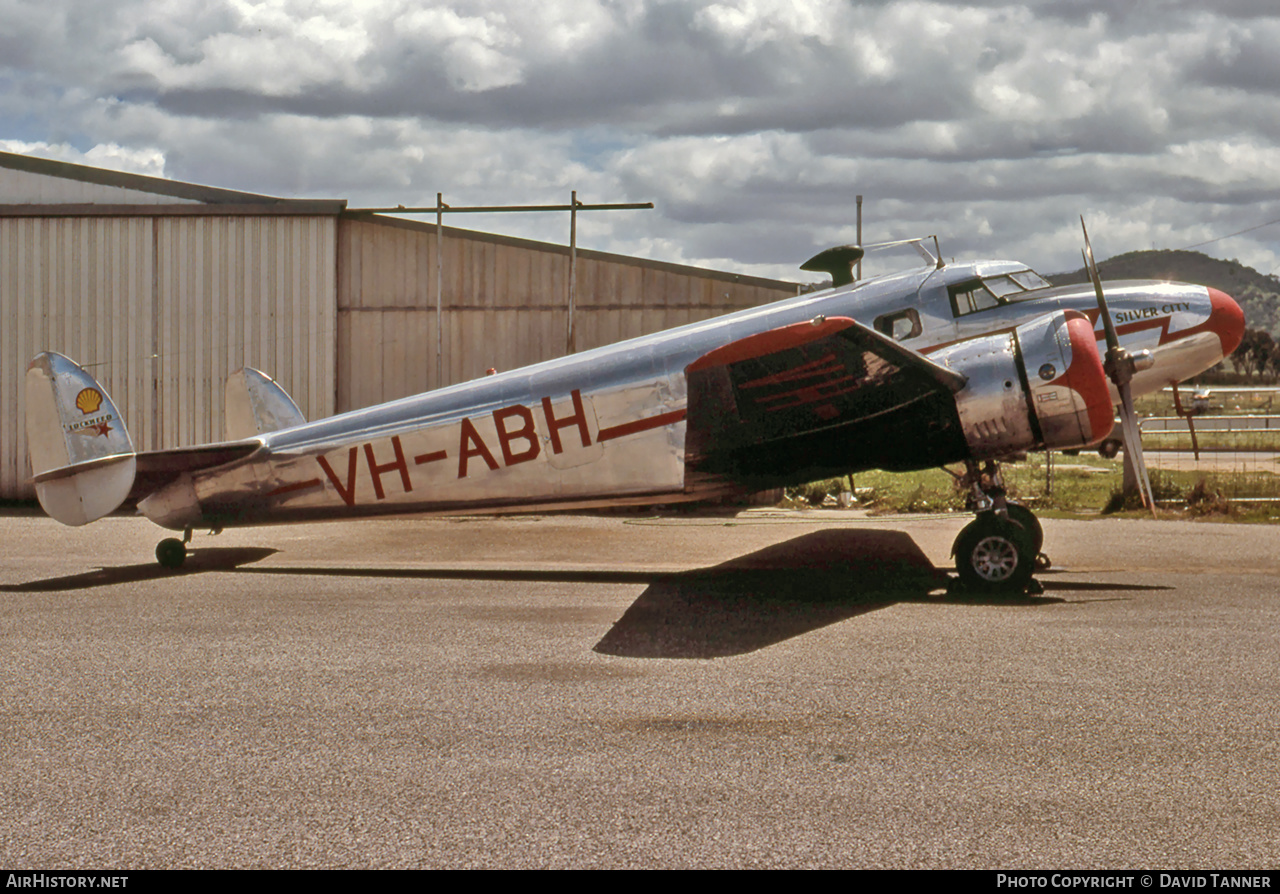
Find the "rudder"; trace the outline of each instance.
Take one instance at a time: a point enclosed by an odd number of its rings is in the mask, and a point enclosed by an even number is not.
[[[115,511],[128,495],[136,473],[136,456],[123,419],[109,395],[93,377],[71,359],[54,352],[43,352],[30,361],[26,376],[26,419],[28,452],[38,499],[47,514],[64,524],[78,527]]]
[[[231,374],[227,380],[224,393],[225,423],[225,438],[230,441],[252,437],[305,423],[306,419],[297,405],[284,389],[270,377],[258,370],[246,367]]]

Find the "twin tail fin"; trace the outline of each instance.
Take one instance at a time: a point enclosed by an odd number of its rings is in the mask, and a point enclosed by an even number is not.
[[[229,376],[225,392],[227,442],[199,447],[136,453],[122,416],[105,389],[83,368],[61,353],[42,352],[29,363],[26,378],[26,418],[28,449],[37,496],[47,514],[61,523],[79,527],[115,511],[128,497],[139,499],[145,513],[145,497],[158,491],[182,475],[230,462],[250,453],[259,446],[252,440],[263,434],[306,422],[304,416],[290,396],[271,377],[248,367]]]
[[[26,423],[28,450],[38,499],[47,514],[66,525],[80,526],[115,511],[130,493],[136,472],[136,454],[122,416],[104,388],[78,364],[61,354],[44,351],[30,362],[26,375]]]

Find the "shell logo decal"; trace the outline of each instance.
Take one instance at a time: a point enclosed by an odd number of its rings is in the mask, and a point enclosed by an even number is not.
[[[94,388],[89,387],[81,390],[78,394],[75,401],[75,405],[83,414],[88,415],[98,411],[102,403],[103,399],[101,392]]]
[[[87,435],[107,437],[112,430],[110,424],[114,417],[109,413],[101,417],[83,420],[67,426],[67,431]],[[85,387],[77,394],[74,403],[85,417],[98,412],[104,402],[104,398],[100,390],[92,387]]]

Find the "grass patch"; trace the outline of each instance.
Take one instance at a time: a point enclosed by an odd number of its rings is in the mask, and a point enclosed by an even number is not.
[[[1259,430],[1234,432],[1208,431],[1197,429],[1196,435],[1201,451],[1280,452],[1280,430]],[[1144,431],[1141,438],[1146,452],[1155,450],[1188,452],[1192,450],[1192,440],[1189,432],[1156,432]]]
[[[1044,454],[1034,454],[1025,461],[1001,466],[1008,495],[1040,512],[1058,512],[1069,515],[1132,510],[1121,500],[1122,460],[1106,460],[1093,453],[1070,458],[1055,454],[1051,474],[1047,474]],[[1245,520],[1271,520],[1280,513],[1280,475],[1269,469],[1250,469],[1228,472],[1154,470],[1150,476],[1158,502],[1192,516],[1239,517]],[[797,507],[832,504],[841,491],[850,490],[850,477],[859,507],[886,513],[964,512],[970,492],[957,486],[954,477],[940,468],[906,473],[871,471],[788,489],[786,505]],[[1237,500],[1277,499],[1277,505],[1256,505],[1232,502]]]
[[[1259,415],[1280,414],[1280,394],[1272,392],[1219,392],[1211,395],[1210,404],[1205,415]],[[1161,391],[1146,394],[1135,398],[1135,409],[1139,416],[1177,416],[1176,407],[1171,394]],[[1199,386],[1184,385],[1179,389],[1184,409],[1190,408],[1192,396]]]

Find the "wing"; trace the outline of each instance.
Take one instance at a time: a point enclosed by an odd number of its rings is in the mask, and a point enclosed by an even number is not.
[[[935,466],[967,456],[966,443],[953,395],[965,387],[966,377],[847,317],[819,318],[751,336],[713,350],[687,367],[688,405],[686,440],[686,484],[693,486],[727,480],[750,487],[765,487],[835,475],[866,468],[906,469]]]

